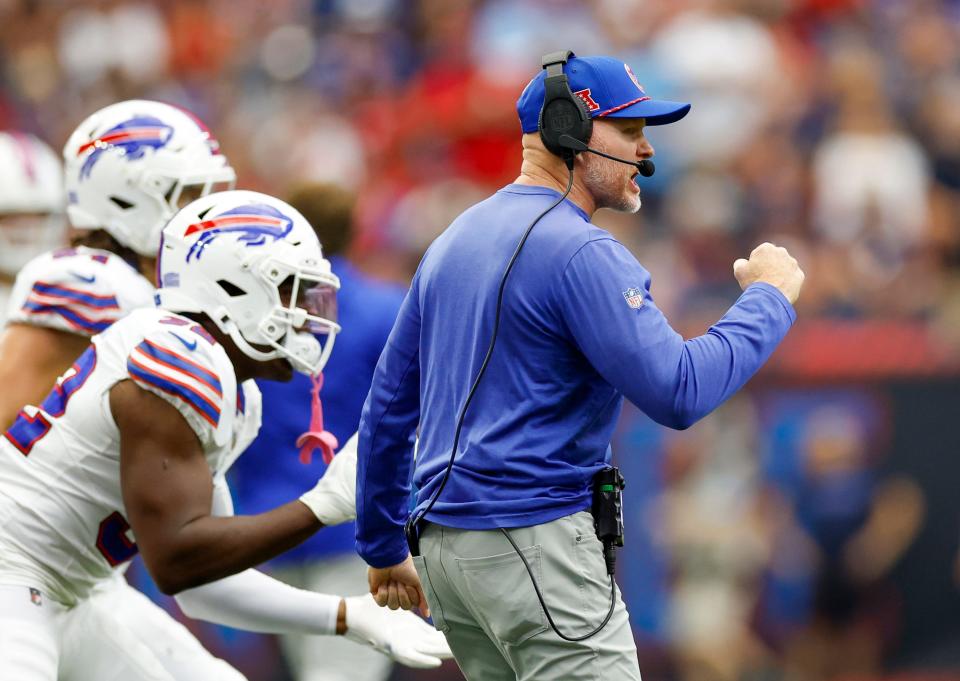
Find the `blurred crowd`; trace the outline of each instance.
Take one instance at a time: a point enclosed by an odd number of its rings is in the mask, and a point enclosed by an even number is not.
[[[658,174],[643,185],[645,207],[638,216],[598,217],[630,245],[654,272],[654,293],[663,308],[695,325],[708,318],[736,292],[730,263],[761,240],[775,240],[795,249],[809,277],[799,312],[838,318],[890,318],[939,322],[949,337],[950,320],[960,315],[958,199],[960,188],[960,3],[943,0],[346,0],[90,0],[8,0],[0,5],[3,68],[0,127],[28,129],[58,147],[79,119],[109,102],[137,96],[186,105],[210,125],[246,187],[282,193],[292,182],[332,181],[360,193],[362,235],[356,256],[382,274],[404,281],[422,250],[461,208],[516,177],[519,153],[515,99],[546,51],[566,46],[584,54],[603,52],[625,59],[652,95],[693,102],[692,114],[678,126],[647,131],[658,152]]]
[[[464,208],[517,177],[520,155],[515,100],[547,51],[569,48],[580,54],[612,54],[629,63],[651,96],[692,102],[692,113],[677,125],[646,130],[657,152],[657,174],[642,183],[643,208],[636,216],[600,212],[594,221],[615,233],[653,274],[653,296],[679,331],[695,336],[722,313],[739,292],[730,266],[762,240],[787,245],[808,275],[797,310],[803,322],[824,321],[809,345],[829,349],[838,328],[863,324],[854,355],[882,345],[894,365],[915,350],[923,362],[956,367],[960,347],[960,3],[954,0],[176,0],[1,0],[0,7],[0,128],[32,131],[58,149],[76,124],[95,109],[125,98],[150,98],[185,106],[210,125],[238,174],[240,187],[282,194],[304,182],[334,182],[359,196],[353,261],[381,277],[406,283],[428,243]],[[896,644],[896,608],[884,578],[925,521],[925,500],[915,481],[878,472],[889,437],[884,406],[868,395],[817,393],[811,401],[780,395],[764,403],[742,399],[687,434],[663,434],[636,415],[626,419],[615,447],[644,454],[630,466],[638,514],[634,546],[649,549],[622,579],[651,672],[688,679],[867,678]]]

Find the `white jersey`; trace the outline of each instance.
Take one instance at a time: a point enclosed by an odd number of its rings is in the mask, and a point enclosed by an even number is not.
[[[18,274],[6,306],[6,323],[21,323],[51,328],[87,336],[102,332],[112,324],[135,309],[153,306],[155,290],[151,283],[121,258],[111,252],[81,247],[48,252],[33,259]]]
[[[118,381],[130,380],[174,405],[197,434],[212,474],[219,479],[255,437],[260,425],[260,392],[251,380],[238,388],[233,367],[223,349],[202,327],[187,318],[154,308],[134,311],[94,338],[91,346],[61,378],[41,407],[26,407],[0,440],[0,583],[36,586],[64,605],[74,603],[138,552],[128,524],[120,486],[120,434],[109,409],[109,391]]]

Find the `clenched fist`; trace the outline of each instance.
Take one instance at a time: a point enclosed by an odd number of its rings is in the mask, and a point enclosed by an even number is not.
[[[785,248],[765,242],[754,249],[748,259],[737,259],[733,265],[734,275],[743,290],[751,284],[758,282],[765,282],[779,289],[792,305],[798,297],[806,276],[796,261]]]

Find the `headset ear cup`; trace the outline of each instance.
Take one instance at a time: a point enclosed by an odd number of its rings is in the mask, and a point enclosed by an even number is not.
[[[576,113],[572,111],[569,100],[562,98],[555,98],[544,104],[540,116],[540,135],[545,147],[552,153],[559,156],[567,156],[570,151],[561,146],[559,139],[561,135],[573,132],[576,126]]]
[[[565,159],[572,158],[576,152],[572,149],[560,143],[561,136],[567,135],[585,144],[589,144],[593,123],[583,102],[571,92],[564,75],[556,78],[548,77],[545,86],[545,101],[540,113],[539,122],[540,135],[545,147],[552,153]]]

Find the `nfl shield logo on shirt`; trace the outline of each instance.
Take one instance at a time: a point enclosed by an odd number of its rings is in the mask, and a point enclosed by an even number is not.
[[[630,288],[622,292],[625,299],[630,308],[637,309],[641,307],[643,303],[643,297],[642,290],[638,288]]]
[[[42,595],[40,591],[34,588],[29,588],[29,591],[32,603],[37,606],[42,606],[43,602]]]

